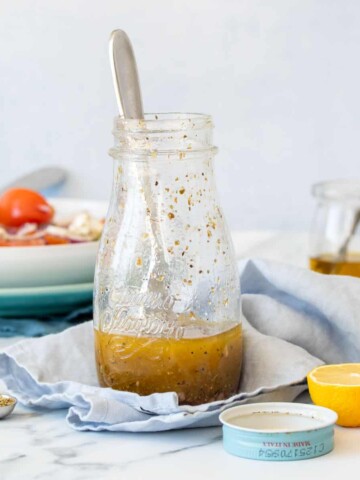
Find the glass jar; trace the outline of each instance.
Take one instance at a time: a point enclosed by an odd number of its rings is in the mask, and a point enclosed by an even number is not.
[[[313,186],[312,192],[317,201],[317,206],[311,230],[310,245],[310,269],[321,273],[330,274],[350,275],[360,277],[360,233],[359,229],[360,219],[360,181],[348,181],[344,180],[320,183]]]
[[[239,277],[231,240],[216,192],[213,169],[213,160],[216,150],[212,143],[213,122],[210,116],[199,114],[149,114],[142,120],[115,119],[115,146],[109,153],[115,160],[112,196],[99,250],[95,275],[94,318],[96,358],[99,381],[102,386],[146,395],[156,392],[175,391],[181,404],[199,404],[229,397],[238,391],[241,368],[242,342]]]

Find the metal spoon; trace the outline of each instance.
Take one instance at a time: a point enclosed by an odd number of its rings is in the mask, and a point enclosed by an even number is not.
[[[114,87],[120,115],[127,119],[143,119],[144,117],[139,78],[134,54],[132,46],[128,36],[124,31],[118,29],[111,33],[109,45],[110,61],[113,78]],[[145,202],[150,212],[149,219],[149,224],[152,234],[152,245],[154,257],[154,262],[150,262],[147,284],[147,290],[156,291],[165,297],[167,294],[164,284],[155,280],[156,275],[156,271],[163,271],[167,264],[165,258],[165,254],[160,229],[155,219],[158,218],[157,204],[153,197],[150,179],[150,175],[142,175],[138,173],[138,180],[142,187]]]
[[[18,187],[25,188],[29,188],[34,190],[41,191],[60,184],[65,181],[67,175],[66,171],[62,168],[58,167],[46,167],[37,169],[18,178],[12,182],[0,188],[0,194],[1,194],[10,188]]]
[[[123,30],[118,29],[113,31],[111,34],[109,43],[110,63],[112,71],[114,85],[119,111],[122,117],[132,119],[140,119],[144,118],[140,86],[136,62],[132,46],[128,36]]]
[[[338,269],[338,265],[346,260],[348,248],[351,240],[354,234],[355,233],[360,222],[360,210],[356,210],[350,228],[337,253],[334,259],[334,264],[331,270],[330,274],[336,274]]]

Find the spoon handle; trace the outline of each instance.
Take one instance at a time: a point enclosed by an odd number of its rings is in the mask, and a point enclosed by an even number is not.
[[[0,187],[0,194],[4,193],[7,189],[12,188],[28,188],[39,191],[42,191],[60,184],[64,182],[68,173],[63,168],[57,167],[44,167],[35,170],[20,177],[8,184]]]
[[[119,29],[111,33],[109,45],[110,61],[114,85],[119,111],[124,118],[135,119],[141,119],[144,117],[139,79],[138,74],[135,57],[131,43],[126,33]]]
[[[356,211],[354,215],[353,221],[351,225],[350,231],[348,233],[339,250],[339,252],[338,256],[342,258],[343,260],[346,256],[349,244],[355,232],[356,231],[360,221],[360,211]]]

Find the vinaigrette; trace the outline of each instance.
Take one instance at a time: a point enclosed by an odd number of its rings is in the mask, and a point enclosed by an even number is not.
[[[240,379],[242,352],[242,330],[239,324],[218,334],[193,338],[187,338],[135,337],[102,332],[95,329],[95,337],[96,359],[99,381],[102,386],[122,390],[135,392],[142,395],[147,395],[157,392],[177,392],[180,403],[194,405],[223,399],[237,393]]]
[[[351,276],[360,277],[360,253],[349,253],[344,261],[338,261],[335,256],[330,254],[326,254],[316,257],[310,259],[310,266],[311,270],[321,273],[328,274],[347,275]]]

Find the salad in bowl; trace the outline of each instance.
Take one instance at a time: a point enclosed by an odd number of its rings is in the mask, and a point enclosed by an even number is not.
[[[17,288],[76,284],[93,282],[96,258],[100,238],[108,206],[107,202],[90,200],[59,198],[46,199],[37,192],[25,189],[10,189],[0,196],[0,288]]]
[[[21,189],[17,188],[6,191],[0,198],[0,247],[58,245],[96,241],[100,238],[104,222],[103,218],[99,219],[87,211],[78,212],[66,217],[58,218],[54,207],[40,193],[27,189]]]

